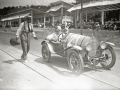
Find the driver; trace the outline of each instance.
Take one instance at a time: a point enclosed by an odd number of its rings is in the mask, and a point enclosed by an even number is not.
[[[58,38],[61,33],[61,26],[56,26],[55,29],[55,33],[54,33],[50,35],[48,35],[46,39],[50,41],[52,41],[59,42]]]
[[[63,40],[68,36],[69,32],[69,28],[67,27],[66,26],[63,30],[62,36],[61,40]]]
[[[67,27],[66,26],[63,30],[61,41],[61,44],[65,50],[66,47],[67,37],[69,34],[69,28]]]

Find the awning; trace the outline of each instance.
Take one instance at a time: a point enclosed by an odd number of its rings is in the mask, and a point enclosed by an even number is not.
[[[117,8],[115,9],[119,8],[119,5],[116,6],[115,4],[119,4],[120,2],[120,0],[108,0],[104,1],[105,0],[101,1],[95,1],[84,3],[83,2],[83,7],[82,8],[87,8],[94,7],[98,7],[102,6],[100,7],[104,6],[108,6],[112,5],[110,8],[111,10],[111,8],[114,4],[114,9]],[[82,9],[81,8],[81,4],[77,4],[79,5],[76,5],[73,7],[67,10],[68,11],[70,12],[78,9]],[[100,9],[102,9],[101,7]],[[109,8],[108,8],[108,9],[109,9]]]
[[[73,7],[69,9],[66,11],[70,12],[75,10],[75,8]]]
[[[67,10],[69,12],[76,10],[81,9],[81,4],[78,4],[73,7]],[[91,3],[89,2],[85,3],[83,3],[83,8],[84,8]]]
[[[47,12],[54,11],[56,11],[60,9],[63,5],[58,5],[60,6],[55,6],[50,8]]]
[[[9,20],[18,19],[19,17],[19,15],[15,15],[17,16],[6,17],[8,18],[4,18],[0,21],[5,21]],[[24,14],[20,14],[20,18],[23,18],[29,15],[31,13],[28,13]]]

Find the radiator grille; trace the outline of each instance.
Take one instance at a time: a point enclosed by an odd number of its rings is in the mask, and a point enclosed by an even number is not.
[[[94,57],[96,54],[98,46],[99,45],[97,40],[93,35],[90,40],[90,44],[92,45],[92,49],[89,53],[90,58],[91,57]]]

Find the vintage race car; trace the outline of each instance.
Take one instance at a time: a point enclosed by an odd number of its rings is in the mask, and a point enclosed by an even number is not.
[[[71,71],[75,73],[73,74],[80,74],[84,71],[84,67],[87,65],[94,65],[96,66],[99,62],[103,68],[108,69],[112,68],[114,65],[116,61],[116,55],[114,51],[112,46],[116,46],[113,43],[101,41],[100,42],[94,37],[96,36],[87,36],[71,33],[69,33],[66,37],[62,38],[61,39],[62,34],[58,37],[59,42],[56,42],[45,39],[41,44],[42,46],[42,56],[44,60],[44,61],[49,62],[51,57],[51,53],[57,54],[59,55],[67,58],[68,64]]]

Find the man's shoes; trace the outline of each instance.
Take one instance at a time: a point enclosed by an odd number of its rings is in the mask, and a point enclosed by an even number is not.
[[[26,57],[21,56],[22,61],[23,60],[26,60],[28,58]]]
[[[28,60],[24,60],[25,64],[27,61]]]
[[[27,62],[27,57],[22,57],[21,55],[21,58],[23,62]]]

